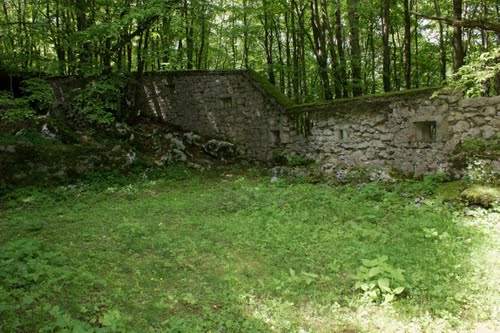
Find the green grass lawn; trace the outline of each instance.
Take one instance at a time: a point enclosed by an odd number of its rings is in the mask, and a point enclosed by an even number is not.
[[[356,332],[472,332],[500,327],[497,316],[499,301],[498,210],[487,211],[459,209],[432,197],[417,200],[421,184],[409,182],[389,185],[379,184],[336,186],[279,180],[275,182],[258,170],[223,170],[204,175],[174,168],[163,177],[113,177],[84,182],[73,188],[23,188],[9,194],[0,207],[0,332]]]

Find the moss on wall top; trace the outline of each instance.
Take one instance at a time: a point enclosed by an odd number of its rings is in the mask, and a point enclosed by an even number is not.
[[[255,71],[253,70],[248,70],[247,72],[249,76],[253,81],[257,82],[260,87],[269,95],[275,99],[281,106],[285,107],[289,107],[293,105],[293,103],[286,95],[281,92],[279,88],[272,84],[264,77]]]
[[[429,95],[442,87],[425,87],[421,88],[400,91],[396,91],[371,95],[366,95],[357,97],[337,99],[334,100],[295,105],[291,105],[287,107],[287,111],[294,112],[324,111],[332,106],[345,104],[355,102],[369,103],[372,104],[389,103],[391,97],[413,97],[417,95]]]

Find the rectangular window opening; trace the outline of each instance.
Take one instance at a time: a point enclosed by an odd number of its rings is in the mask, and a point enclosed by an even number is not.
[[[415,136],[417,141],[424,142],[436,142],[437,140],[437,125],[436,121],[424,121],[422,122],[416,122],[414,123],[415,129]]]
[[[225,97],[220,99],[222,101],[222,105],[224,109],[231,109],[232,107],[232,97]]]
[[[278,144],[281,143],[281,139],[280,132],[279,130],[272,130],[271,133],[271,137],[272,143]]]
[[[345,129],[340,129],[336,131],[336,137],[337,141],[346,141],[348,138],[348,131]]]

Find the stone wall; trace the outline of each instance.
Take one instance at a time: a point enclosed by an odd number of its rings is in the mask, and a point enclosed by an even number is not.
[[[498,138],[500,127],[500,96],[468,99],[452,94],[444,94],[432,97],[437,89],[423,89],[306,105],[288,106],[283,102],[287,97],[279,96],[261,81],[247,71],[182,71],[145,74],[135,105],[140,116],[148,117],[160,122],[165,122],[184,131],[191,131],[206,137],[230,141],[238,147],[243,157],[261,161],[270,161],[275,153],[299,154],[325,164],[327,170],[342,165],[352,166],[362,164],[395,168],[407,174],[421,174],[443,170],[449,171],[451,167],[450,158],[458,146],[469,137],[488,139]],[[67,87],[74,87],[76,83],[69,84],[63,79],[58,80],[64,84],[64,89],[56,89],[57,100],[62,101]],[[301,127],[309,127],[308,135],[299,134],[297,119],[303,119]]]
[[[289,111],[297,113],[307,113],[310,121],[310,134],[306,137],[300,136],[292,129],[290,135],[291,141],[281,146],[289,153],[298,152],[324,164],[326,169],[334,168],[340,165],[354,165],[365,164],[395,168],[407,174],[423,174],[440,170],[451,171],[450,158],[460,143],[471,137],[486,139],[494,139],[500,131],[500,96],[469,99],[463,99],[455,95],[439,95],[432,98],[435,89],[388,94],[377,97],[368,97],[324,104],[292,107]]]
[[[141,114],[167,123],[185,131],[192,131],[204,136],[230,141],[236,145],[243,156],[257,160],[267,160],[271,158],[272,152],[275,147],[275,141],[273,137],[280,127],[279,121],[283,108],[254,81],[246,71],[187,71],[183,72],[150,73],[145,76],[139,103]]]

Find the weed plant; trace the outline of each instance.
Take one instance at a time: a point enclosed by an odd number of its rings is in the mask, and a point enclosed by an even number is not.
[[[236,168],[216,169],[202,175],[178,166],[164,173],[144,172],[129,176],[97,174],[83,182],[51,189],[33,188],[18,189],[3,198],[0,215],[0,332],[401,332],[405,331],[462,332],[499,325],[494,310],[498,300],[497,237],[498,210],[465,212],[432,197],[430,189],[439,177],[432,177],[424,182],[333,186],[281,180],[274,181],[261,170]],[[427,197],[417,205],[414,198]]]

